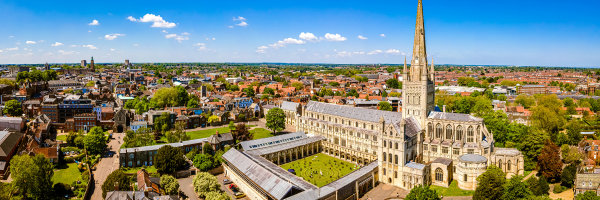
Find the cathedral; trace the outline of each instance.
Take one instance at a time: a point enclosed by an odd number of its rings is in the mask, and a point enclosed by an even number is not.
[[[484,172],[488,166],[495,165],[501,168],[508,177],[515,175],[524,175],[524,160],[521,152],[512,148],[495,148],[493,134],[486,129],[484,119],[465,114],[435,111],[434,65],[428,65],[426,49],[422,1],[419,0],[418,5],[412,58],[410,68],[407,67],[405,58],[403,73],[402,113],[346,106],[310,101],[295,118],[296,130],[315,136],[322,136],[326,139],[322,143],[323,152],[336,157],[361,165],[377,162],[379,170],[376,178],[381,182],[409,190],[420,184],[434,185],[448,187],[452,181],[457,181],[459,189],[474,190],[477,186],[476,178]]]

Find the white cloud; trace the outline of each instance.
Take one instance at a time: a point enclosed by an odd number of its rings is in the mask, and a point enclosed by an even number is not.
[[[284,47],[288,44],[303,44],[307,43],[305,41],[291,38],[287,38],[282,41],[279,41],[273,44],[269,45],[269,46],[274,48],[276,49],[280,47]]]
[[[337,34],[333,34],[327,33],[325,35],[325,39],[329,41],[343,41],[347,40],[346,38],[341,36],[342,35]]]
[[[68,51],[59,50],[58,52],[62,54],[63,55],[68,55],[75,54],[75,52],[74,51],[70,51],[66,52]]]
[[[140,46],[137,44],[133,44],[133,46]]]
[[[184,40],[189,40],[189,39],[186,35],[185,37],[183,36],[179,36],[176,34],[169,34],[164,37],[169,38],[173,38],[179,42],[180,43]]]
[[[359,39],[364,40],[369,39],[360,35],[358,37]]]
[[[372,51],[366,54],[372,55],[373,54],[383,53],[383,51],[379,50],[375,50],[373,51]]]
[[[365,53],[363,52],[353,52],[353,54],[360,54],[361,55]]]
[[[228,26],[229,28],[233,28],[233,26]]]
[[[77,45],[70,45],[70,47],[77,47]]]
[[[380,36],[382,37],[386,37],[385,34],[381,34]]]
[[[90,49],[98,49],[98,48],[92,45],[84,45],[81,47],[86,47]]]
[[[9,36],[9,38],[13,38],[15,36]]]
[[[99,22],[98,21],[94,19],[91,23],[87,24],[90,25],[99,25]]]
[[[240,22],[242,23],[237,24],[235,25],[240,26],[244,27],[248,25],[245,21]]]
[[[298,51],[302,51],[303,52],[307,50],[303,49],[298,49]]]
[[[258,49],[260,50],[256,50],[255,52],[260,53],[266,53],[266,51],[262,49]]]
[[[40,42],[45,42],[45,40],[39,40],[41,41],[37,41]]]
[[[88,30],[88,32],[93,32],[90,30]]]
[[[338,52],[337,56],[344,57],[349,57],[353,54],[352,53],[344,51],[340,51],[342,52]]]
[[[55,43],[50,46],[63,46],[63,44],[59,42],[55,42]]]
[[[25,48],[23,50],[27,51],[29,49]]]
[[[34,41],[27,41],[26,44],[36,44],[36,42]]]
[[[186,32],[182,32],[184,33],[181,33],[181,35],[190,35],[190,34]]]
[[[211,40],[215,41],[213,40],[217,40],[214,38],[210,39],[212,38],[207,38],[205,39],[210,41]]]
[[[115,51],[116,50],[111,48],[111,51]]]
[[[169,33],[165,30],[161,31],[164,33]]]
[[[269,47],[265,46],[260,46],[262,47],[258,47],[258,49],[267,49]]]
[[[129,19],[130,21],[143,22],[153,22],[153,24],[151,27],[170,28],[177,26],[175,23],[165,21],[160,15],[148,14],[147,14],[142,17],[143,18],[138,19],[134,18],[135,17],[130,16],[126,19]]]
[[[206,46],[201,46],[198,50],[211,50],[205,47]]]
[[[3,52],[3,50],[0,50],[0,52]]]
[[[202,43],[196,43],[198,44],[193,44],[193,46],[203,46],[206,44]]]
[[[317,42],[319,40],[313,33],[305,32],[307,33],[302,32],[299,36],[300,39],[302,39],[306,40],[310,42]]]
[[[115,33],[111,34],[105,35],[105,39],[107,40],[111,40],[115,39],[119,36],[125,36],[125,34],[122,34]]]
[[[19,48],[17,47],[13,47],[15,48],[8,48],[4,50],[7,50],[11,51],[14,50],[19,50]]]
[[[46,53],[48,54],[44,54],[50,56],[54,56],[54,54],[50,52]]]
[[[233,17],[233,20],[236,21],[236,20],[245,21],[246,19],[244,17],[238,16],[238,18]]]
[[[385,52],[385,53],[392,54],[398,54],[401,52],[398,50],[394,49],[390,49],[386,51]]]
[[[337,49],[334,49],[334,51],[337,51]]]

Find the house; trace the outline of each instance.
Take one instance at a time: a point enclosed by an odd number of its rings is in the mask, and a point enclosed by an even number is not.
[[[18,132],[0,131],[0,179],[5,179],[8,177],[10,168],[9,167],[10,161],[13,156],[17,153],[19,144],[21,143],[24,134]]]
[[[58,164],[59,160],[59,154],[60,148],[58,144],[56,147],[37,148],[34,148],[32,152],[36,155],[41,154],[45,157],[50,160],[51,163]]]
[[[135,131],[133,132],[137,132],[138,129],[143,128],[148,128],[148,122],[144,121],[135,121],[131,122],[130,126],[130,130]]]
[[[150,177],[148,173],[145,169],[142,169],[137,172],[137,189],[138,191],[149,192],[161,193],[160,190],[160,177]]]

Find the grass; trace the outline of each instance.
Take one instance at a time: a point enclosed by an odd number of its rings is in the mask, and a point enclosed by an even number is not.
[[[68,135],[60,135],[56,137],[56,140],[59,140],[66,141],[66,136]]]
[[[190,140],[205,138],[207,138],[216,133],[217,130],[220,133],[228,133],[232,130],[227,127],[221,127],[219,128],[206,129],[194,131],[187,131],[186,133],[189,137],[190,135]],[[273,136],[270,132],[268,133],[267,134],[268,130],[261,128],[256,128],[260,130],[251,130],[256,133],[258,134],[255,134],[260,136],[260,138],[269,137]],[[163,135],[156,143],[159,144],[164,143],[168,143],[167,140],[166,136]],[[122,144],[120,148],[125,148],[124,144]],[[251,125],[248,127],[254,127],[257,125]],[[260,139],[255,136],[254,140],[255,139]]]
[[[254,134],[253,139],[258,139],[270,137],[274,136],[271,131],[263,128],[256,128],[252,130],[249,131]]]
[[[321,187],[342,177],[357,169],[354,168],[355,164],[349,163],[322,153],[320,153],[315,155],[298,160],[280,166],[284,169],[295,169],[296,175],[313,184],[317,186],[317,187]],[[313,176],[311,179],[311,172],[313,172]],[[322,171],[323,176],[319,175]]]
[[[453,180],[448,188],[447,188],[439,186],[431,185],[430,188],[435,190],[439,193],[444,196],[472,196],[474,193],[474,191],[467,190],[463,190],[459,188],[458,188],[457,184],[458,184],[456,180],[454,180],[454,182]]]
[[[142,167],[137,167],[133,168],[121,168],[123,169],[125,173],[133,173],[133,174],[137,173],[137,171],[141,170]],[[148,166],[145,168],[148,173],[157,173],[157,169],[153,166]]]
[[[525,177],[529,175],[532,171],[525,171],[523,177]]]
[[[76,163],[70,163],[66,165],[63,164],[59,165],[55,168],[54,174],[52,178],[53,183],[62,183],[71,184],[75,181],[80,180],[83,182],[87,182],[87,180],[82,180],[81,175],[81,171],[80,173]]]

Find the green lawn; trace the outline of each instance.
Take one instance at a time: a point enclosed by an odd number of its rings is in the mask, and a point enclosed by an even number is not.
[[[439,193],[444,196],[472,196],[474,193],[474,191],[467,190],[463,190],[459,188],[458,188],[457,184],[458,184],[456,180],[452,181],[449,188],[442,187],[433,185],[430,186],[430,188],[435,190]]]
[[[253,139],[258,139],[270,137],[274,136],[271,131],[263,128],[256,128],[252,130],[249,131],[254,134]]]
[[[190,131],[186,132],[187,136],[188,134],[192,140],[195,139],[205,138],[209,137],[214,134],[215,134],[217,130],[220,133],[228,133],[232,131],[227,127],[223,127],[219,128],[207,129],[195,131]],[[250,127],[254,127],[256,125],[250,125]],[[166,142],[166,137],[165,140]]]
[[[349,163],[322,153],[320,153],[315,155],[298,160],[280,166],[284,169],[294,169],[297,176],[301,177],[305,180],[317,186],[317,187],[321,187],[342,177],[359,168],[354,168],[356,164]],[[313,173],[313,177],[311,179],[311,172]],[[322,171],[323,176],[319,175]]]
[[[532,171],[525,171],[523,177],[525,177],[529,175]]]
[[[124,167],[120,168],[123,169],[125,173],[135,173],[133,174],[137,173],[137,171],[141,170],[141,167],[129,168],[122,168]],[[148,173],[156,173],[157,171],[157,169],[153,166],[149,166],[145,168]]]
[[[62,164],[55,168],[54,174],[51,180],[55,183],[62,183],[71,184],[75,181],[79,180],[83,182],[87,182],[87,180],[82,180],[81,176],[81,172],[79,172],[78,168],[76,163],[70,163],[66,165]]]
[[[68,135],[60,135],[56,137],[56,140],[59,140],[66,141],[66,136]]]

